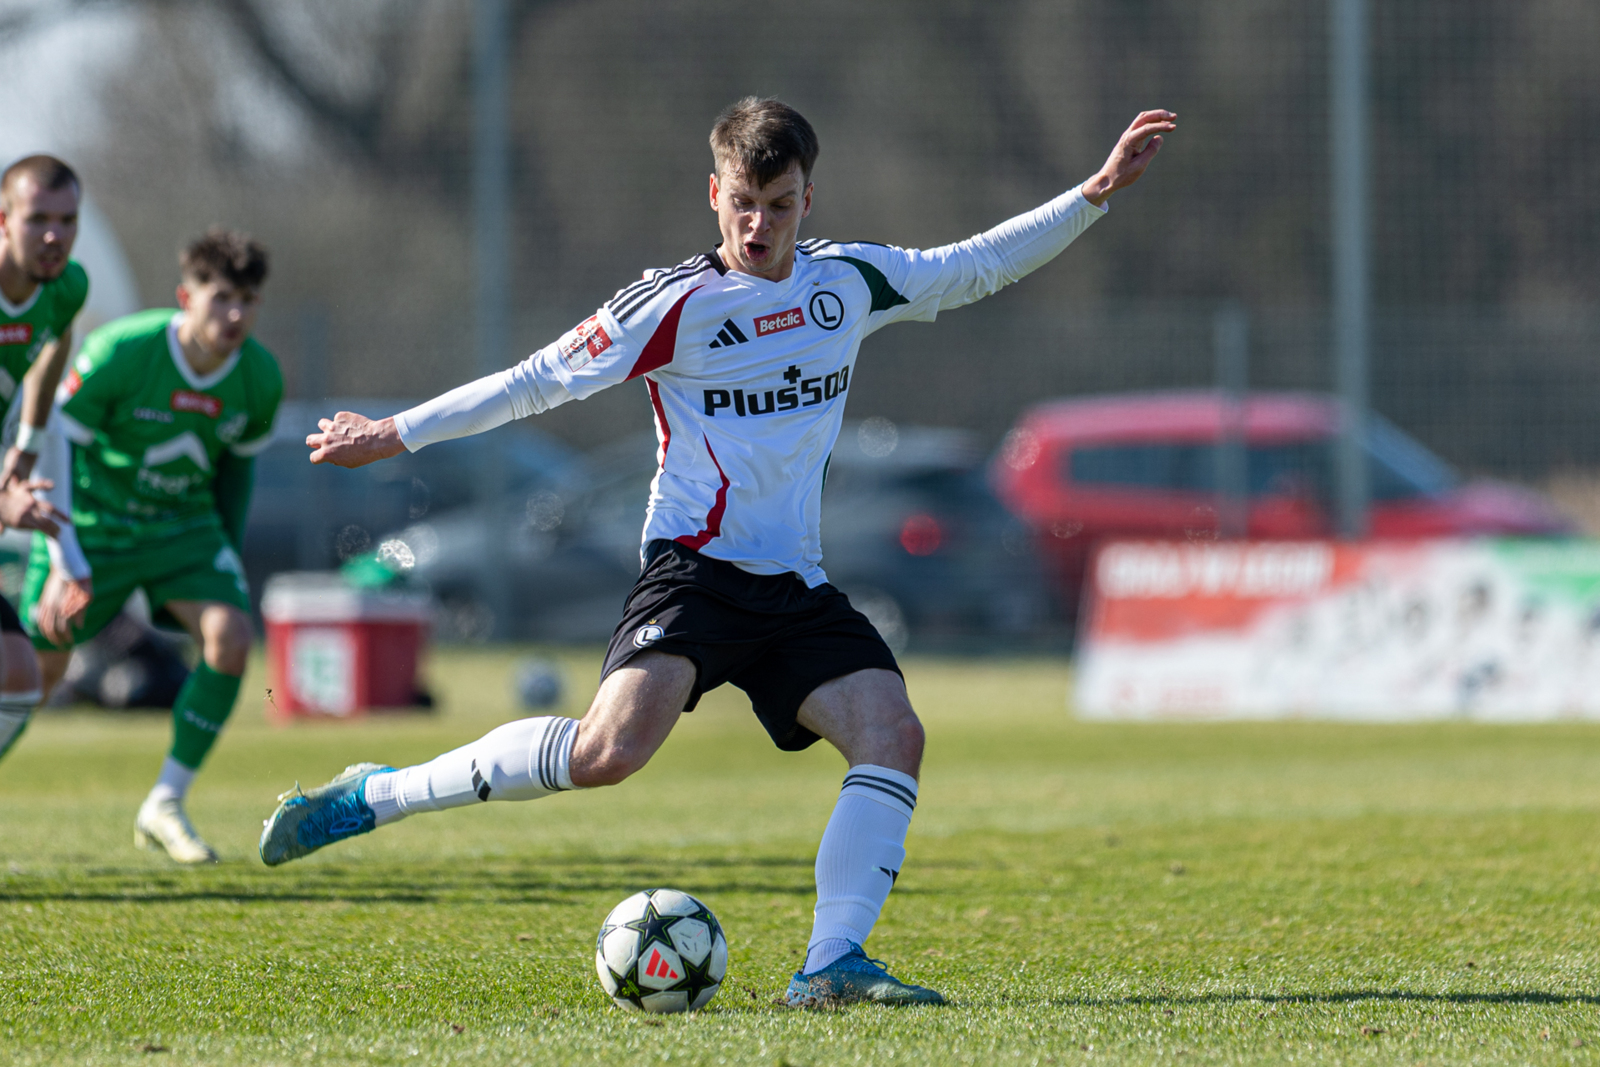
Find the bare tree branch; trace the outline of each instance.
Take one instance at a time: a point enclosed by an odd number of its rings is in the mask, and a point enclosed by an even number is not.
[[[47,29],[52,25],[69,19],[94,8],[108,8],[127,5],[128,0],[42,0],[29,8],[10,11],[0,17],[0,46],[15,44],[28,35]]]
[[[281,85],[315,120],[344,139],[369,161],[375,161],[379,155],[379,141],[392,78],[386,69],[378,90],[356,105],[347,104],[319,87],[270,30],[251,0],[216,0],[252,53],[260,59]]]

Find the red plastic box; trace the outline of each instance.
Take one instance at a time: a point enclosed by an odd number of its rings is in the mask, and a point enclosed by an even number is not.
[[[417,670],[427,637],[430,602],[427,595],[411,591],[354,588],[344,584],[336,572],[278,574],[268,582],[261,602],[266,629],[270,694],[266,709],[269,717],[281,723],[300,718],[340,718],[358,715],[369,709],[406,707],[418,704]]]

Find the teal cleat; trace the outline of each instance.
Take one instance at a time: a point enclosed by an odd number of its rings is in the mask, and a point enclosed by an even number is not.
[[[852,943],[850,953],[809,975],[797,973],[792,977],[784,1000],[790,1007],[805,1008],[830,1007],[849,1003],[866,1002],[898,1006],[913,1005],[941,1005],[946,1003],[942,995],[931,989],[902,982],[890,975],[882,962],[868,958],[861,945]]]
[[[329,844],[372,831],[376,826],[374,814],[363,798],[363,784],[373,774],[393,772],[394,768],[374,763],[360,763],[348,767],[326,784],[306,793],[298,786],[280,796],[278,808],[265,823],[258,847],[265,865],[274,866],[306,855]]]

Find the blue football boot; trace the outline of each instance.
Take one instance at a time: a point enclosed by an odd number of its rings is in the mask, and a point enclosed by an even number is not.
[[[372,831],[376,826],[374,814],[362,796],[364,782],[373,774],[393,772],[394,768],[374,763],[360,763],[348,767],[326,784],[306,793],[298,786],[280,796],[277,810],[265,821],[259,844],[260,855],[265,865],[274,866],[301,857],[329,844]]]
[[[946,1002],[941,994],[931,989],[902,982],[889,974],[884,963],[866,956],[861,945],[852,942],[850,951],[832,963],[810,974],[795,973],[784,997],[790,1007],[805,1008],[827,1007],[858,1002],[867,1002],[898,1006],[923,1004],[940,1006]]]

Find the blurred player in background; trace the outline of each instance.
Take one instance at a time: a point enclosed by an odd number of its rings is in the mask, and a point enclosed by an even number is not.
[[[69,559],[56,542],[35,536],[25,581],[24,610],[48,690],[63,675],[72,645],[92,637],[117,615],[135,589],[143,589],[157,620],[180,624],[200,645],[201,658],[173,706],[173,743],[156,783],[136,815],[135,842],[142,847],[160,847],[180,863],[215,862],[217,854],[197,835],[184,810],[189,785],[233,708],[253,636],[247,583],[239,554],[253,482],[253,457],[268,445],[284,385],[274,357],[251,337],[268,268],[267,252],[245,234],[213,229],[183,251],[177,310],[155,309],[116,320],[89,334],[61,390],[58,419],[71,447],[70,495],[55,497],[58,508],[69,512],[83,550],[80,559]]]
[[[594,316],[517,366],[385,420],[341,412],[308,438],[313,461],[355,466],[487,429],[643,376],[654,412],[660,451],[643,533],[642,570],[608,650],[598,694],[581,722],[557,716],[520,720],[426,764],[400,770],[360,763],[309,795],[286,794],[261,835],[261,856],[272,865],[415,813],[618,783],[643,767],[702,693],[729,681],[749,693],[755,713],[780,749],[798,750],[826,737],[850,767],[816,857],[817,903],[806,961],[786,992],[793,1006],[862,999],[894,1004],[943,1003],[938,992],[897,980],[862,948],[902,867],[906,834],[916,803],[924,737],[892,653],[869,622],[828,582],[821,567],[820,498],[861,339],[893,321],[925,320],[988,295],[1048,262],[1104,213],[1105,198],[1139,178],[1176,122],[1168,111],[1138,115],[1098,174],[1048,204],[958,244],[924,251],[796,238],[801,220],[811,209],[817,138],[806,119],[779,101],[748,98],[725,111],[713,128],[709,194],[723,240],[717,248],[623,288]],[[974,364],[973,377],[1005,372],[1004,354],[986,354]]]
[[[55,393],[72,344],[74,322],[88,295],[88,278],[82,266],[70,258],[78,227],[80,184],[72,168],[52,155],[32,155],[12,163],[0,176],[0,352],[0,398],[5,404],[4,436],[10,443],[0,475],[0,524],[72,537],[70,527],[62,531],[48,518],[55,509],[43,501],[28,505],[32,489],[44,486],[30,479],[48,423]],[[13,605],[0,596],[0,758],[20,736],[33,709],[43,697],[39,666]]]

